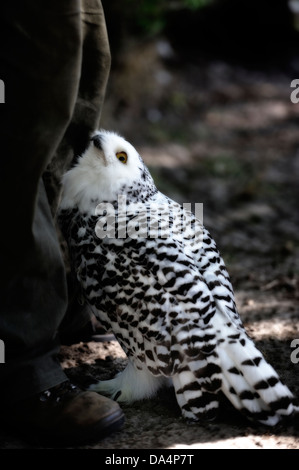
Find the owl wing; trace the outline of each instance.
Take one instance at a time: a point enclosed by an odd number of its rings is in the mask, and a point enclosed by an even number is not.
[[[234,292],[227,269],[214,240],[207,229],[202,225],[200,221],[195,219],[194,222],[197,228],[196,231],[202,230],[202,235],[200,240],[195,240],[192,244],[192,248],[196,265],[211,293],[215,302],[217,310],[222,313],[228,322],[232,322],[237,328],[243,328],[242,322],[236,307]]]
[[[236,327],[243,329],[242,322],[236,307],[234,293],[227,269],[214,240],[199,218],[194,215],[191,211],[187,210],[172,200],[160,193],[160,200],[167,201],[169,206],[173,208],[178,215],[176,226],[174,222],[173,239],[183,245],[185,251],[192,260],[201,275],[203,280],[211,294],[215,303],[217,310],[230,322]]]
[[[159,369],[159,373],[171,374],[181,362],[184,355],[193,356],[205,351],[209,352],[214,346],[213,342],[214,336],[209,333],[211,317],[215,314],[215,304],[211,292],[197,266],[192,253],[182,237],[174,233],[166,238],[162,238],[163,232],[156,238],[141,237],[121,239],[115,238],[98,239],[95,233],[95,218],[73,223],[71,243],[75,252],[75,269],[86,298],[96,314],[107,329],[111,328],[127,353],[147,362],[148,367],[153,373]],[[83,238],[78,240],[78,233],[84,234]]]

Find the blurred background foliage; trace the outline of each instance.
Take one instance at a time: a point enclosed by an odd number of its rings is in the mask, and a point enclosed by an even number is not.
[[[144,0],[126,0],[121,2],[105,0],[103,2],[106,13],[109,17],[110,11],[113,15],[120,16],[129,31],[141,34],[154,34],[162,32],[167,22],[167,14],[171,11],[180,11],[183,9],[197,10],[213,2],[213,0]]]
[[[169,39],[176,51],[188,59],[195,60],[202,56],[207,57],[219,58],[243,63],[248,66],[266,65],[280,60],[285,66],[297,51],[299,46],[296,16],[294,10],[298,9],[298,2],[283,0],[138,0],[103,0],[113,55],[118,56],[126,40],[134,37],[140,40],[162,34]]]
[[[299,77],[299,37],[298,32],[299,0],[102,0],[105,13],[112,55],[112,66],[101,124],[122,134],[135,145],[149,167],[160,190],[180,202],[204,202],[204,222],[217,240],[222,252],[230,262],[230,272],[240,280],[252,269],[258,286],[258,278],[272,277],[283,272],[289,276],[297,275],[299,287],[299,207],[299,104],[293,104],[290,99],[290,81]]]

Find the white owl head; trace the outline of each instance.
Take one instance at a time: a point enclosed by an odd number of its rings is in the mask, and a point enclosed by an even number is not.
[[[124,186],[129,187],[140,182],[148,181],[149,184],[153,184],[151,177],[142,159],[134,147],[122,137],[113,132],[103,130],[99,130],[92,137],[89,147],[79,159],[76,165],[63,176],[63,193],[62,206],[80,205],[81,209],[90,206],[90,200],[94,199],[110,201],[116,199],[119,192]]]
[[[94,166],[95,170],[109,178],[112,177],[115,183],[118,178],[132,180],[140,178],[140,172],[143,171],[143,164],[138,153],[134,147],[127,141],[124,138],[113,132],[101,130],[94,134],[91,140],[91,144],[83,156],[83,159],[88,160],[88,163]]]

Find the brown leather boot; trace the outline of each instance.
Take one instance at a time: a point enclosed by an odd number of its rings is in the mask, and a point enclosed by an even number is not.
[[[4,413],[4,420],[10,428],[27,435],[29,431],[36,440],[46,441],[50,444],[62,444],[77,445],[96,441],[107,436],[111,433],[122,428],[124,421],[124,415],[118,404],[110,399],[93,392],[81,390],[68,381],[32,397],[7,407]]]

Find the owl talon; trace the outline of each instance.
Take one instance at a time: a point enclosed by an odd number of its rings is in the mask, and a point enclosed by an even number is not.
[[[89,385],[88,390],[97,392],[98,393],[108,397],[116,401],[118,400],[122,393],[122,392],[115,384],[116,379],[115,378],[111,380],[100,381],[95,384]]]
[[[161,376],[157,377],[152,375],[147,369],[137,369],[132,361],[130,360],[124,370],[116,375],[113,379],[105,381],[101,381],[96,384],[91,385],[89,389],[110,397],[116,401],[124,403],[131,403],[135,401],[154,396],[158,389],[165,385],[169,385],[169,380]]]
[[[113,396],[113,400],[117,401],[120,397],[122,393],[120,390]]]

